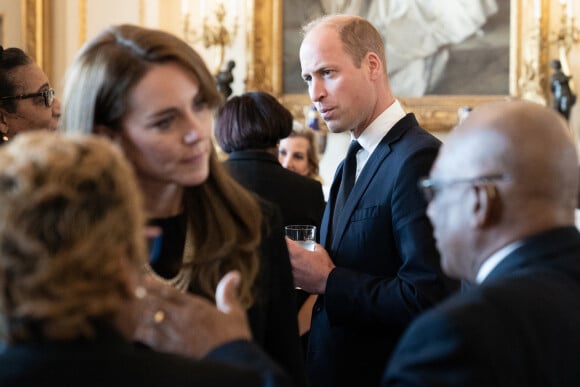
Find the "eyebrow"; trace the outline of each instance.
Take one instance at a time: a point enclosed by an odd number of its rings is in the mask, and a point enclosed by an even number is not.
[[[170,107],[144,116],[147,119],[156,119],[165,116],[169,114],[174,114],[179,111],[178,110],[178,109],[174,107]]]
[[[46,89],[50,88],[50,84],[47,82],[45,83],[39,87],[39,88],[35,91],[40,92]]]

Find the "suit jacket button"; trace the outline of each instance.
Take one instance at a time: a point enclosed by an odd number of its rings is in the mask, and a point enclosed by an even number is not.
[[[320,312],[322,308],[321,307],[320,305],[316,305],[314,309],[314,313],[315,311],[316,313]]]

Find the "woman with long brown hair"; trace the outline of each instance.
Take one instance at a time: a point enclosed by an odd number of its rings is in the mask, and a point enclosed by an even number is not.
[[[297,325],[287,323],[294,318],[293,284],[287,249],[284,243],[282,228],[273,223],[281,221],[275,210],[258,202],[254,195],[244,189],[231,178],[219,161],[211,137],[214,111],[222,101],[211,74],[201,57],[185,42],[169,33],[130,25],[121,25],[108,28],[89,42],[81,49],[67,73],[63,100],[62,129],[66,131],[83,131],[106,135],[119,145],[132,163],[145,199],[145,207],[149,222],[162,230],[161,245],[151,260],[149,269],[154,276],[180,289],[214,299],[214,290],[220,278],[231,269],[241,271],[240,297],[248,311],[254,339],[287,371],[297,385],[304,385],[304,370],[299,346]]]

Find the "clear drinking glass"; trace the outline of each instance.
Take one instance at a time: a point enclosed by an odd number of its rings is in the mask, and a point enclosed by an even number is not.
[[[285,228],[285,235],[291,239],[299,243],[303,248],[307,250],[314,251],[316,242],[316,226],[310,225],[286,225]]]

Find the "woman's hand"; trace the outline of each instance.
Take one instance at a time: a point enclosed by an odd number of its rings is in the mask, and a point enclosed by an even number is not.
[[[213,349],[228,342],[241,339],[251,340],[251,335],[246,313],[237,299],[237,287],[240,281],[240,272],[229,272],[219,282],[216,291],[216,306],[205,298],[181,292],[174,288],[151,277],[146,278],[143,285],[145,293],[138,301],[138,312],[141,317],[134,333],[134,339],[143,343],[159,351],[168,352],[199,358],[204,356]]]

